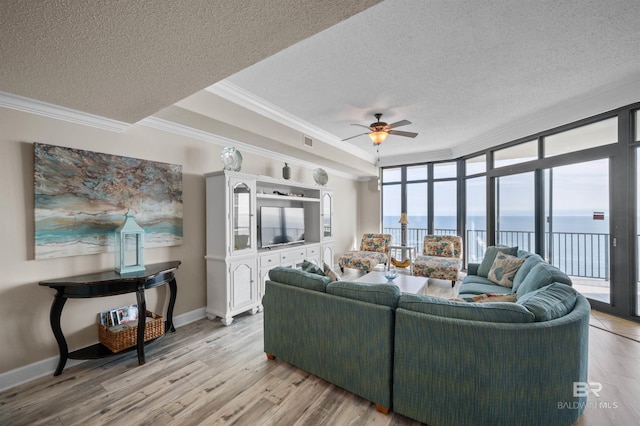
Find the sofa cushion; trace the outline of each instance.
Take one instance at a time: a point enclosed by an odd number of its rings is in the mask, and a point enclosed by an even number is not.
[[[343,281],[336,281],[328,284],[326,288],[327,293],[343,297],[380,305],[388,306],[395,309],[398,304],[398,299],[402,293],[396,285],[388,284],[371,284]]]
[[[453,243],[449,241],[440,241],[436,242],[424,242],[424,255],[429,256],[454,257],[454,250]]]
[[[491,293],[489,294],[482,294],[464,298],[454,298],[448,300],[454,300],[466,302],[488,303],[503,302],[516,302],[517,298],[516,294],[507,294]]]
[[[565,316],[573,309],[577,299],[577,294],[576,290],[569,286],[559,283],[553,283],[551,284],[523,295],[516,303],[523,306],[534,314],[536,321],[547,321]]]
[[[515,275],[525,260],[524,259],[502,253],[498,253],[495,258],[494,262],[488,274],[488,279],[493,282],[501,286],[511,288],[513,287],[513,280]]]
[[[281,283],[316,291],[326,292],[326,285],[330,282],[328,277],[322,276],[312,273],[303,271],[299,269],[284,267],[275,267],[269,271],[269,279]]]
[[[524,262],[515,275],[513,281],[513,290],[515,293],[522,282],[526,277],[533,267],[540,263],[544,262],[542,258],[539,255],[525,252],[524,257],[519,252],[519,257],[522,257],[526,260]]]
[[[483,259],[478,268],[477,275],[483,277],[487,278],[489,272],[497,254],[497,253],[501,252],[509,255],[516,256],[518,251],[518,247],[494,246],[488,246]]]
[[[488,303],[473,303],[453,301],[436,297],[408,294],[404,294],[399,298],[398,308],[403,308],[411,311],[443,317],[458,319],[506,323],[525,323],[534,322],[535,318],[534,314],[523,306],[515,303],[504,302]]]
[[[557,268],[545,262],[541,262],[534,266],[522,282],[518,287],[516,292],[519,299],[525,294],[538,289],[555,282],[559,282],[571,286],[571,281],[569,277]]]
[[[463,296],[468,297],[471,295],[494,293],[508,294],[512,293],[512,289],[510,288],[499,286],[493,283],[486,278],[474,276],[472,280],[465,280],[460,287],[458,292],[461,298]]]

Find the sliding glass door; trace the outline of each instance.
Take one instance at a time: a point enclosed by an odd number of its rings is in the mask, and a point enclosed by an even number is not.
[[[545,242],[546,256],[549,262],[570,276],[575,288],[589,298],[610,304],[610,216],[609,173],[609,158],[602,159],[546,169],[544,174],[546,199],[545,211],[546,217]]]

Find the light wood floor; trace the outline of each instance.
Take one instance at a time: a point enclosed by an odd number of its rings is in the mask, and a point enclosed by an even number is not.
[[[89,425],[100,424],[139,425],[147,424],[162,425],[236,424],[241,425],[415,425],[419,423],[393,412],[386,416],[378,412],[371,403],[278,360],[268,361],[263,353],[262,330],[262,314],[237,316],[231,326],[225,327],[218,321],[200,320],[182,327],[147,347],[147,364],[138,367],[135,354],[131,353],[104,360],[88,361],[67,369],[58,377],[48,376],[0,393],[0,425]],[[640,342],[605,330],[618,331],[630,336],[640,336],[640,325],[594,312],[590,329],[589,381],[602,383],[600,397],[590,394],[586,411],[575,425],[637,425],[640,418]],[[443,293],[447,282],[442,282]],[[458,402],[452,402],[452,411]]]

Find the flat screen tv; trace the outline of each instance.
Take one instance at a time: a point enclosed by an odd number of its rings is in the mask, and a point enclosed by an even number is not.
[[[261,247],[267,247],[304,242],[304,208],[300,207],[278,207],[262,206],[260,210],[260,225]]]

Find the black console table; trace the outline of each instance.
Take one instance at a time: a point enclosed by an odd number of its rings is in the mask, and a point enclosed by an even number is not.
[[[162,263],[147,265],[144,271],[123,275],[114,271],[110,271],[43,281],[38,284],[56,289],[56,294],[51,307],[50,316],[51,327],[59,347],[60,357],[54,376],[61,374],[68,358],[75,359],[94,359],[117,355],[132,350],[137,350],[139,366],[145,363],[144,345],[145,315],[146,309],[145,290],[169,283],[170,295],[165,324],[165,331],[175,332],[172,316],[177,292],[177,285],[174,274],[182,261],[170,261]],[[139,311],[136,346],[125,351],[114,354],[106,347],[100,343],[74,351],[70,353],[60,324],[62,310],[68,298],[90,298],[117,295],[135,292]]]

